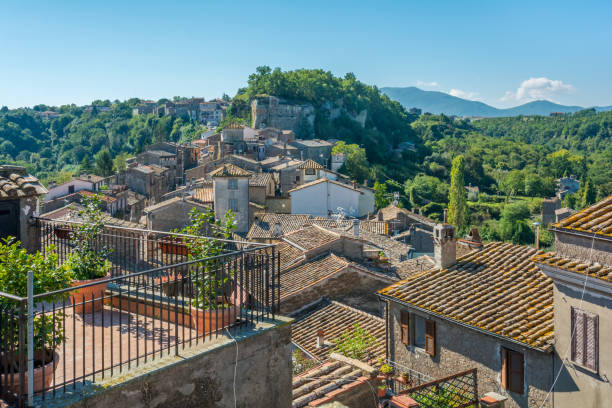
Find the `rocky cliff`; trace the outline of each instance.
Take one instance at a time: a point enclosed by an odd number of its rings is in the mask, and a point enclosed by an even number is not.
[[[268,127],[272,127],[284,130],[292,130],[298,134],[302,127],[313,128],[315,113],[314,107],[310,103],[302,104],[290,104],[287,100],[271,96],[258,96],[251,101],[252,125],[256,129]]]

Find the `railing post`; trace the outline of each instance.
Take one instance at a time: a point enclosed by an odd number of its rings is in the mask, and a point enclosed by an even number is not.
[[[28,271],[27,286],[27,315],[28,319],[27,324],[27,353],[28,367],[27,365],[28,373],[28,405],[33,407],[34,383],[34,302],[33,298],[34,294],[33,285],[33,271]]]

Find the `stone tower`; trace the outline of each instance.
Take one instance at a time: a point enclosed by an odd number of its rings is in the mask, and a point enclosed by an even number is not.
[[[246,233],[249,229],[249,179],[252,173],[234,165],[228,163],[218,168],[211,173],[213,180],[214,208],[217,219],[224,221],[227,210],[231,210],[235,214],[236,230],[237,233]]]

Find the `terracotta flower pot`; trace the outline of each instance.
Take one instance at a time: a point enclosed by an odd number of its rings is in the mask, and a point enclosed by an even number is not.
[[[75,313],[90,313],[100,311],[103,307],[104,297],[108,283],[109,282],[102,282],[97,284],[80,288],[72,292]],[[86,280],[73,281],[72,284],[73,287],[101,281],[108,279],[108,275],[104,277]]]
[[[65,227],[55,227],[54,230],[55,235],[59,238],[62,239],[70,239],[70,234],[71,230],[69,228]]]
[[[160,246],[163,254],[172,255],[180,255],[185,256],[189,255],[189,248],[184,244],[180,238],[177,238],[172,240],[169,239],[165,239],[160,242]]]
[[[236,322],[236,309],[233,305],[229,308],[221,309],[223,308],[209,310],[192,307],[190,309],[192,328],[196,328],[200,335],[218,331],[231,326]]]
[[[34,392],[37,394],[48,389],[51,385],[53,380],[53,374],[59,362],[59,356],[56,352],[49,350],[46,351],[38,350],[34,352],[35,367],[34,370]],[[19,359],[17,352],[0,356],[0,384],[4,385],[12,392],[16,394],[20,392]],[[23,389],[25,395],[27,391],[29,380],[26,361],[25,374],[25,381]],[[13,382],[11,387],[11,380]]]
[[[386,392],[387,392],[386,388],[383,389],[379,388],[378,389],[378,397],[380,398],[384,398],[386,396]]]

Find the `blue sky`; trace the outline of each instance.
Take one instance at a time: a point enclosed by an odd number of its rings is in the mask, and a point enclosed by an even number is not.
[[[612,2],[518,1],[421,1],[247,1],[82,1],[40,2],[5,0],[0,5],[0,103],[11,107],[70,103],[85,104],[95,99],[157,98],[177,96],[219,97],[224,91],[232,96],[259,64],[285,69],[322,68],[338,75],[353,72],[361,81],[379,86],[418,86],[424,89],[437,90],[503,107],[543,98],[561,103],[587,106],[612,104]]]

